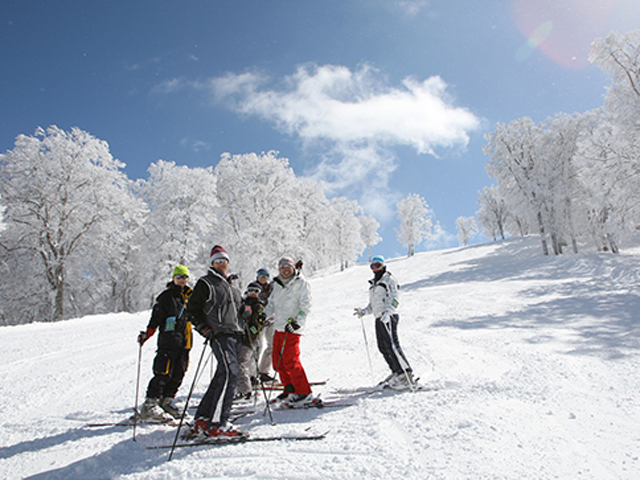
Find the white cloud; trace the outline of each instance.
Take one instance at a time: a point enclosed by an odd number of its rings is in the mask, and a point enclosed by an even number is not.
[[[224,104],[241,115],[258,117],[273,124],[278,130],[302,141],[306,151],[320,160],[311,174],[317,179],[323,181],[331,193],[360,194],[362,204],[367,203],[372,207],[381,203],[371,200],[376,196],[394,196],[388,189],[388,180],[397,166],[398,160],[393,151],[394,147],[409,146],[419,153],[435,155],[435,149],[467,146],[469,139],[469,132],[479,127],[479,119],[466,108],[455,106],[446,91],[447,85],[438,75],[421,81],[409,76],[398,86],[392,86],[380,72],[366,64],[352,71],[348,67],[332,65],[303,65],[274,87],[272,80],[255,72],[240,74],[231,73],[192,85],[210,92],[213,101]],[[180,80],[165,84],[164,89],[179,88]],[[381,215],[388,216],[389,212],[379,211]]]
[[[398,7],[406,14],[410,16],[415,16],[425,7],[429,5],[429,2],[426,0],[402,0],[397,2]]]
[[[383,146],[408,145],[420,153],[433,153],[433,147],[449,147],[457,144],[466,145],[469,139],[467,131],[477,128],[479,120],[466,109],[452,106],[446,92],[446,83],[439,77],[435,76],[421,82],[407,77],[399,88],[391,87],[380,81],[378,72],[366,65],[353,72],[342,66],[300,66],[295,74],[286,78],[280,90],[259,88],[265,83],[256,73],[237,75],[230,74],[211,80],[209,84],[218,100],[233,99],[233,109],[248,115],[255,115],[273,123],[282,131],[306,141],[324,140],[349,147],[362,142]]]
[[[152,92],[155,93],[167,94],[176,92],[188,86],[189,82],[182,77],[178,78],[166,80],[156,85],[152,88]]]
[[[181,139],[180,143],[182,147],[191,149],[195,152],[206,151],[211,149],[211,144],[200,140],[194,140],[188,137],[184,137],[186,138]]]

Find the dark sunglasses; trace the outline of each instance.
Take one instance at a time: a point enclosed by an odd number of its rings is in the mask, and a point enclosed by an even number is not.
[[[187,275],[176,275],[175,278],[180,279],[187,279],[190,277]]]

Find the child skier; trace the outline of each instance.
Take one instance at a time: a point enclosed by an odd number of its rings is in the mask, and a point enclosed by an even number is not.
[[[251,378],[257,376],[257,353],[259,337],[265,317],[263,311],[265,304],[259,297],[263,287],[258,282],[253,282],[248,285],[241,309],[242,314],[245,324],[241,351],[239,357],[239,375],[236,390],[236,399],[244,399],[248,400],[252,394],[252,385]]]

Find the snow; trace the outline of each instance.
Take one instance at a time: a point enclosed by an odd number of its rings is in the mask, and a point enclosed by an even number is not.
[[[152,479],[187,478],[320,479],[370,478],[437,479],[633,479],[640,478],[640,381],[637,372],[639,323],[640,250],[628,250],[617,256],[605,253],[543,257],[535,237],[418,254],[410,259],[390,259],[388,267],[402,285],[400,341],[420,381],[435,388],[430,391],[350,396],[353,406],[299,411],[274,411],[275,427],[260,411],[237,422],[256,435],[301,432],[329,432],[323,441],[277,442],[178,449],[169,463],[167,450],[147,450],[145,446],[172,443],[175,427],[138,427],[134,443],[131,427],[87,428],[86,423],[126,419],[135,401],[138,359],[137,332],[146,326],[150,312],[94,316],[53,324],[34,324],[0,328],[0,479]],[[303,363],[311,380],[330,379],[327,385],[313,388],[326,400],[337,397],[335,389],[373,384],[361,323],[351,312],[366,304],[369,270],[365,264],[340,272],[325,272],[311,278],[314,306],[301,347]],[[371,316],[363,318],[376,382],[388,374],[376,345]],[[155,346],[148,343],[142,350],[140,402],[149,381]],[[191,366],[179,393],[178,404],[184,405],[203,346],[198,341],[191,355]],[[212,365],[206,364],[194,390],[194,406],[205,390]]]

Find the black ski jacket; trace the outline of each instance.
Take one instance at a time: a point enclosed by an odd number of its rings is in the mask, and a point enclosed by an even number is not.
[[[239,314],[242,303],[242,295],[239,289],[231,285],[228,280],[211,267],[207,274],[199,279],[196,284],[187,306],[187,316],[199,333],[204,333],[207,327],[211,329],[213,337],[228,335],[243,336],[244,324]]]
[[[183,288],[170,281],[165,289],[156,299],[152,311],[151,318],[146,328],[159,329],[158,340],[158,350],[178,350],[183,349],[190,350],[192,345],[192,332],[191,323],[187,320],[184,309],[192,292],[191,288],[187,286]]]

